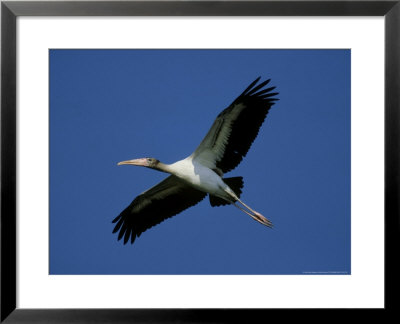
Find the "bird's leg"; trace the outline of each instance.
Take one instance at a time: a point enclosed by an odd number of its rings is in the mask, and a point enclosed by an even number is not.
[[[237,201],[239,201],[242,205],[255,214],[257,214],[262,215],[258,213],[252,209],[243,202],[238,198],[237,197]]]
[[[272,222],[265,217],[261,214],[252,209],[240,200],[238,196],[231,190],[225,190],[225,191],[231,198],[231,203],[236,207],[250,216],[255,220],[262,224],[272,228]],[[236,204],[237,201],[250,211],[245,210],[245,209],[237,205]]]
[[[233,205],[250,216],[255,220],[262,224],[272,228],[272,222],[259,213],[253,210],[238,199],[236,200],[238,201],[252,212],[252,213],[233,203]]]

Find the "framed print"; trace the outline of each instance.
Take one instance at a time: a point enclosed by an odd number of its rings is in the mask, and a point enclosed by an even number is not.
[[[233,322],[241,316],[260,316],[273,309],[359,309],[394,310],[397,280],[393,264],[398,248],[398,167],[399,1],[254,1],[217,1],[35,2],[6,1],[2,3],[2,79],[1,318],[7,322],[33,321],[70,322],[171,322]],[[223,199],[213,185],[219,181],[230,184]],[[247,105],[266,109],[262,115],[247,115]],[[191,155],[193,170],[177,161]],[[173,174],[170,179],[150,168]],[[141,169],[123,164],[143,165]]]

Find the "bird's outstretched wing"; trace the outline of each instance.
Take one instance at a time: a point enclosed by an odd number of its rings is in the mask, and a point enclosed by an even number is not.
[[[247,87],[241,95],[233,101],[233,103],[219,114],[205,137],[191,156],[210,168],[220,170],[224,173],[230,171],[236,167],[247,153],[251,145],[256,137],[263,122],[269,110],[274,103],[278,99],[273,96],[279,94],[271,91],[276,87],[264,88],[270,81],[270,79],[256,85],[260,79],[259,77]]]
[[[112,221],[116,224],[112,233],[119,232],[118,240],[124,238],[124,245],[130,240],[132,244],[136,237],[140,237],[141,233],[152,227],[190,207],[195,205],[203,199],[207,194],[201,191],[197,190],[181,181],[176,176],[171,175],[153,187],[136,197],[128,207],[124,211]]]

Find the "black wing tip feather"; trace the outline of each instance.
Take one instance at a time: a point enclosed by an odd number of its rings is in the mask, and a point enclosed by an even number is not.
[[[132,221],[130,213],[127,207],[119,216],[117,216],[111,223],[118,223],[114,227],[112,233],[114,234],[119,231],[117,241],[121,241],[123,238],[123,244],[126,245],[130,241],[131,245],[135,242],[136,238],[140,237],[143,231],[145,231],[163,222],[166,219],[161,219],[156,223],[146,227],[146,228],[141,230],[136,228],[135,224],[129,221]],[[176,215],[169,216],[168,218]]]
[[[257,99],[261,100],[265,103],[269,104],[273,101],[276,101],[280,99],[273,97],[279,94],[279,92],[270,92],[277,88],[275,86],[264,89],[264,87],[270,83],[271,79],[268,79],[258,84],[258,83],[261,79],[261,76],[260,76],[254,80],[242,93],[235,101],[236,102],[247,99]]]
[[[123,244],[125,245],[127,244],[129,240],[131,240],[131,244],[133,244],[135,240],[135,239],[141,234],[134,231],[133,227],[128,224],[127,215],[126,216],[127,211],[126,208],[125,210],[121,212],[118,216],[113,219],[112,223],[117,223],[114,227],[112,232],[113,234],[119,231],[117,240],[120,241],[123,237]]]
[[[241,96],[244,95],[254,87],[258,82],[261,78],[261,76],[260,76],[254,80],[243,92],[241,95]]]

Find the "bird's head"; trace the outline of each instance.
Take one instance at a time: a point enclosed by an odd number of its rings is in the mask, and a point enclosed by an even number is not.
[[[160,161],[154,158],[139,158],[141,159],[136,159],[119,162],[118,165],[131,165],[142,166],[150,168],[156,168],[159,162]]]

